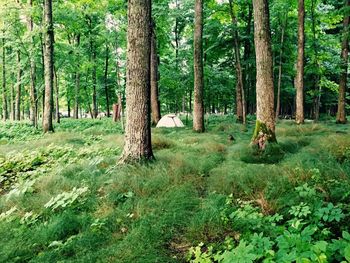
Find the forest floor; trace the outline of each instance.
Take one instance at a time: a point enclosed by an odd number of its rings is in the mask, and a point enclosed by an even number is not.
[[[293,262],[304,258],[311,260],[302,262],[338,262],[350,259],[349,216],[350,206],[350,125],[336,125],[332,122],[310,123],[297,127],[292,121],[280,121],[277,126],[278,147],[270,147],[265,154],[259,154],[248,147],[255,122],[251,120],[246,129],[234,122],[232,117],[210,117],[208,132],[201,134],[194,133],[190,128],[176,129],[153,129],[153,146],[156,160],[148,165],[124,166],[115,165],[122,151],[123,137],[120,127],[109,120],[73,120],[63,119],[61,124],[56,126],[55,133],[44,135],[24,123],[0,124],[0,262],[124,262],[128,263],[175,262],[214,262],[215,253],[229,258],[228,250],[238,259],[240,254],[246,261],[235,260],[230,262],[251,262],[270,258],[272,262]],[[228,140],[229,135],[234,135],[235,141]],[[241,250],[232,250],[238,243]]]

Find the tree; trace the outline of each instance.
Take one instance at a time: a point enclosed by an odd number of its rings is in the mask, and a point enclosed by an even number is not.
[[[287,24],[288,18],[288,11],[287,9],[285,16],[285,22],[284,20],[281,24],[281,30],[280,49],[279,56],[278,75],[278,83],[276,105],[276,120],[278,119],[280,114],[281,108],[281,93],[282,77],[282,73],[283,61],[282,63],[283,57],[283,52],[284,44],[285,32]]]
[[[45,33],[44,56],[44,61],[45,83],[45,100],[44,104],[43,125],[43,132],[54,132],[52,120],[53,104],[53,85],[54,71],[53,73],[54,65],[53,57],[54,51],[54,31],[53,27],[52,6],[52,0],[44,0],[44,19]]]
[[[155,33],[156,28],[154,23],[153,21],[152,26],[151,51],[151,77],[150,75],[151,81],[151,98],[152,120],[152,124],[155,125],[158,123],[161,118],[160,109],[159,94],[158,96],[159,91],[158,86],[159,75],[158,66],[159,62],[157,50],[157,44],[156,31]]]
[[[339,87],[338,109],[337,114],[336,122],[340,124],[344,124],[347,122],[346,115],[345,104],[346,106],[346,93],[347,85],[348,63],[349,41],[349,15],[345,13],[344,17],[343,26],[343,38],[342,42],[341,61],[341,71]],[[345,0],[345,7],[346,7],[350,6],[350,2],[349,0]]]
[[[253,143],[259,146],[260,149],[264,149],[267,142],[276,142],[275,129],[274,95],[274,88],[273,75],[272,60],[271,37],[269,18],[269,13],[268,0],[253,0],[254,18],[254,28],[255,30],[254,35],[256,58],[256,65],[257,69],[256,78],[257,79],[256,86],[257,112],[257,116],[256,125],[253,137]]]
[[[107,117],[110,117],[110,111],[109,98],[108,81],[108,75],[109,57],[109,48],[108,43],[106,43],[105,56],[105,64],[104,81],[105,93],[106,103]]]
[[[30,13],[27,18],[27,28],[30,34],[30,45],[29,50],[30,72],[30,117],[33,127],[37,127],[38,124],[37,119],[38,110],[37,109],[37,101],[36,80],[36,65],[34,57],[34,42],[33,29],[33,25],[32,10],[30,10]],[[33,0],[28,0],[28,6],[29,8],[33,8]]]
[[[203,0],[195,0],[195,18],[194,41],[194,98],[193,121],[193,130],[197,132],[204,132],[205,128],[204,127],[204,106],[203,97],[204,85],[203,62],[203,45],[202,41],[203,31]]]
[[[234,49],[235,58],[236,74],[236,110],[237,120],[238,122],[242,122],[244,125],[246,122],[246,108],[243,78],[242,66],[241,65],[240,51],[239,36],[237,27],[238,27],[237,19],[234,11],[233,0],[229,0],[230,9],[230,13],[233,27]]]
[[[79,52],[80,44],[80,33],[78,33],[75,37],[76,46],[77,52],[76,57],[77,61],[76,65],[75,82],[75,88],[74,107],[74,111],[73,115],[74,119],[78,119],[79,117],[79,109],[80,91],[80,50]]]
[[[6,56],[5,37],[5,30],[3,30],[2,33],[3,33],[2,40],[2,117],[5,122],[8,118],[7,100],[6,81]]]
[[[304,29],[305,17],[305,13],[304,0],[298,0],[298,49],[297,68],[297,72],[295,81],[296,91],[296,124],[304,124],[304,56],[305,36]]]
[[[17,79],[16,88],[15,107],[15,120],[20,121],[21,109],[21,88],[22,76],[21,59],[21,55],[20,50],[17,50],[16,54],[17,56]]]
[[[150,69],[151,39],[151,0],[128,0],[128,32],[127,43],[128,47],[127,62],[127,76],[126,99],[126,120],[125,141],[123,153],[121,160],[122,163],[137,162],[144,160],[150,160],[154,158],[152,149],[151,140],[150,111]]]

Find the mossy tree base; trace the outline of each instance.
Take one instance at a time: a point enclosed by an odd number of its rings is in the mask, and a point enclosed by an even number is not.
[[[267,143],[277,143],[275,132],[268,128],[266,124],[258,120],[257,119],[255,129],[253,134],[252,143],[253,145],[257,145],[258,146],[260,150],[264,150],[266,146]]]
[[[347,119],[337,119],[336,122],[336,124],[347,124]]]

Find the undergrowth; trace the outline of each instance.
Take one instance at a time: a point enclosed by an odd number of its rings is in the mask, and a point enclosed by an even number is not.
[[[348,225],[350,209],[350,144],[347,125],[340,128],[331,123],[307,124],[298,127],[289,121],[281,121],[276,129],[278,144],[269,146],[265,153],[249,147],[254,121],[251,117],[246,127],[236,124],[232,116],[210,116],[206,134],[194,134],[189,126],[182,129],[153,129],[153,140],[156,162],[141,166],[116,166],[122,147],[123,139],[121,126],[107,119],[99,120],[73,120],[63,119],[61,124],[55,126],[56,133],[44,135],[26,123],[0,124],[0,262],[227,262],[350,262],[350,230]]]

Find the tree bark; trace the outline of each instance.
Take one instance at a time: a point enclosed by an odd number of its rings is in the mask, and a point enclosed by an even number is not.
[[[98,114],[97,97],[97,64],[96,57],[97,59],[96,48],[96,44],[94,40],[93,29],[93,18],[89,16],[88,17],[89,25],[90,43],[90,47],[92,68],[92,84],[93,88],[92,99],[92,118],[96,119]]]
[[[75,83],[75,93],[74,110],[73,117],[74,119],[78,119],[79,117],[79,110],[80,92],[80,80],[81,76],[80,71],[80,50],[79,52],[80,44],[80,33],[78,33],[76,37],[77,59],[76,64]]]
[[[8,112],[7,99],[6,80],[6,55],[5,38],[4,33],[5,35],[5,31],[3,29],[2,48],[2,115],[3,121],[6,121],[8,118]]]
[[[54,34],[52,12],[52,0],[44,0],[44,18],[45,34],[44,57],[45,79],[45,104],[43,120],[43,132],[54,132],[52,120],[53,98],[53,67],[54,63],[53,59],[54,49]]]
[[[15,112],[15,85],[11,85],[10,96],[10,100],[11,106],[10,104],[11,115],[10,117],[12,121],[15,121],[16,117]],[[14,73],[12,73],[12,78],[14,78]]]
[[[287,10],[284,23],[282,23],[281,27],[281,33],[280,50],[279,57],[278,76],[278,89],[277,94],[276,113],[276,117],[275,115],[276,120],[280,118],[279,117],[281,110],[281,92],[282,74],[282,68],[283,64],[282,61],[284,42],[285,29],[287,25],[288,13],[288,11]]]
[[[128,23],[127,44],[128,48],[127,61],[127,76],[126,99],[127,103],[126,110],[126,126],[124,150],[120,161],[121,163],[138,162],[145,160],[150,160],[154,158],[152,149],[151,140],[150,109],[150,66],[151,44],[151,0],[128,0]]]
[[[98,115],[97,97],[97,68],[96,53],[96,49],[95,45],[93,50],[92,57],[92,61],[93,65],[92,74],[93,94],[92,96],[93,110],[93,117],[96,119]]]
[[[43,33],[40,33],[40,38],[41,56],[41,60],[42,68],[41,75],[43,83],[45,84],[45,65],[44,52],[45,44],[43,39],[44,35]],[[42,110],[42,122],[43,124],[44,118],[43,117],[45,109],[45,86],[44,89],[42,91],[42,106],[41,104]],[[45,15],[43,11],[43,19],[41,20],[44,20]],[[44,27],[44,21],[43,21],[41,26]],[[39,114],[39,108],[38,110],[38,116]]]
[[[16,89],[15,108],[15,120],[20,121],[21,113],[21,108],[20,110],[21,104],[21,90],[22,84],[21,86],[22,78],[22,72],[21,61],[21,57],[20,50],[17,50],[17,72],[17,78]]]
[[[38,113],[37,106],[38,105],[37,101],[36,80],[36,65],[34,57],[34,53],[33,48],[34,48],[34,44],[33,27],[33,19],[32,14],[30,14],[27,19],[27,28],[31,35],[30,40],[29,56],[30,66],[30,118],[31,122],[34,127],[37,127],[38,123],[37,117]],[[28,5],[31,10],[33,7],[33,0],[28,0]]]
[[[264,149],[267,142],[276,142],[275,129],[274,95],[273,71],[272,62],[271,33],[270,29],[268,0],[253,0],[254,18],[254,26],[255,30],[254,34],[256,58],[257,75],[256,76],[257,80],[256,84],[257,104],[257,116],[256,125],[253,137],[253,144],[258,145],[260,149]]]
[[[194,98],[193,121],[193,130],[197,132],[204,132],[205,128],[204,127],[204,111],[203,94],[204,90],[203,57],[203,45],[202,41],[203,31],[203,0],[195,0],[195,18],[194,41]]]
[[[314,120],[316,123],[319,119],[321,103],[321,100],[322,88],[320,84],[320,75],[318,71],[315,75],[314,80],[314,87],[315,91],[314,102],[314,112],[313,110],[314,116]],[[314,59],[314,67],[319,70],[320,64],[318,60],[318,46],[316,40],[316,21],[315,14],[316,4],[315,0],[311,0],[311,13],[312,27],[313,41],[313,45],[312,43],[315,58]]]
[[[156,30],[154,22],[153,21],[152,26],[151,51],[151,77],[150,75],[151,81],[151,103],[152,121],[152,125],[156,125],[159,121],[161,118],[160,110],[159,93],[158,83],[159,79],[159,75],[158,66],[159,62],[157,50],[157,41],[156,34],[155,30]]]
[[[59,103],[59,81],[57,71],[54,66],[54,78],[55,94],[55,110],[56,122],[59,123],[60,123],[60,119],[59,108],[60,110]]]
[[[245,108],[247,113],[253,114],[251,109],[253,108],[253,103],[250,98],[251,97],[251,70],[251,66],[249,62],[248,61],[251,54],[251,47],[250,38],[248,37],[247,36],[244,42],[244,52],[243,61],[245,61],[244,74],[244,85],[243,85],[246,89],[247,93],[246,100],[246,106]],[[246,30],[245,35],[250,37],[251,33],[251,26],[253,14],[252,3],[248,3],[248,9],[249,7],[248,13]]]
[[[110,110],[109,99],[108,82],[108,75],[109,57],[109,50],[108,43],[106,43],[106,47],[105,62],[104,82],[105,86],[105,92],[106,104],[107,116],[109,119],[110,115]]]
[[[234,49],[235,60],[236,72],[236,109],[237,121],[244,124],[246,123],[245,101],[244,92],[243,74],[242,69],[240,55],[240,47],[238,29],[237,30],[238,25],[236,16],[234,12],[233,0],[229,0],[230,10],[230,14],[232,22],[233,29]]]
[[[343,34],[342,47],[341,58],[342,62],[341,67],[342,71],[340,77],[339,89],[338,108],[336,122],[339,124],[344,124],[347,122],[345,106],[346,106],[346,97],[347,81],[348,63],[349,41],[349,16],[345,14],[343,24]],[[345,7],[346,7],[350,6],[350,2],[349,0],[345,0]]]
[[[296,124],[304,124],[304,58],[305,36],[304,28],[305,18],[305,13],[304,0],[298,0],[298,48],[297,69],[297,73],[295,81],[296,91]]]

